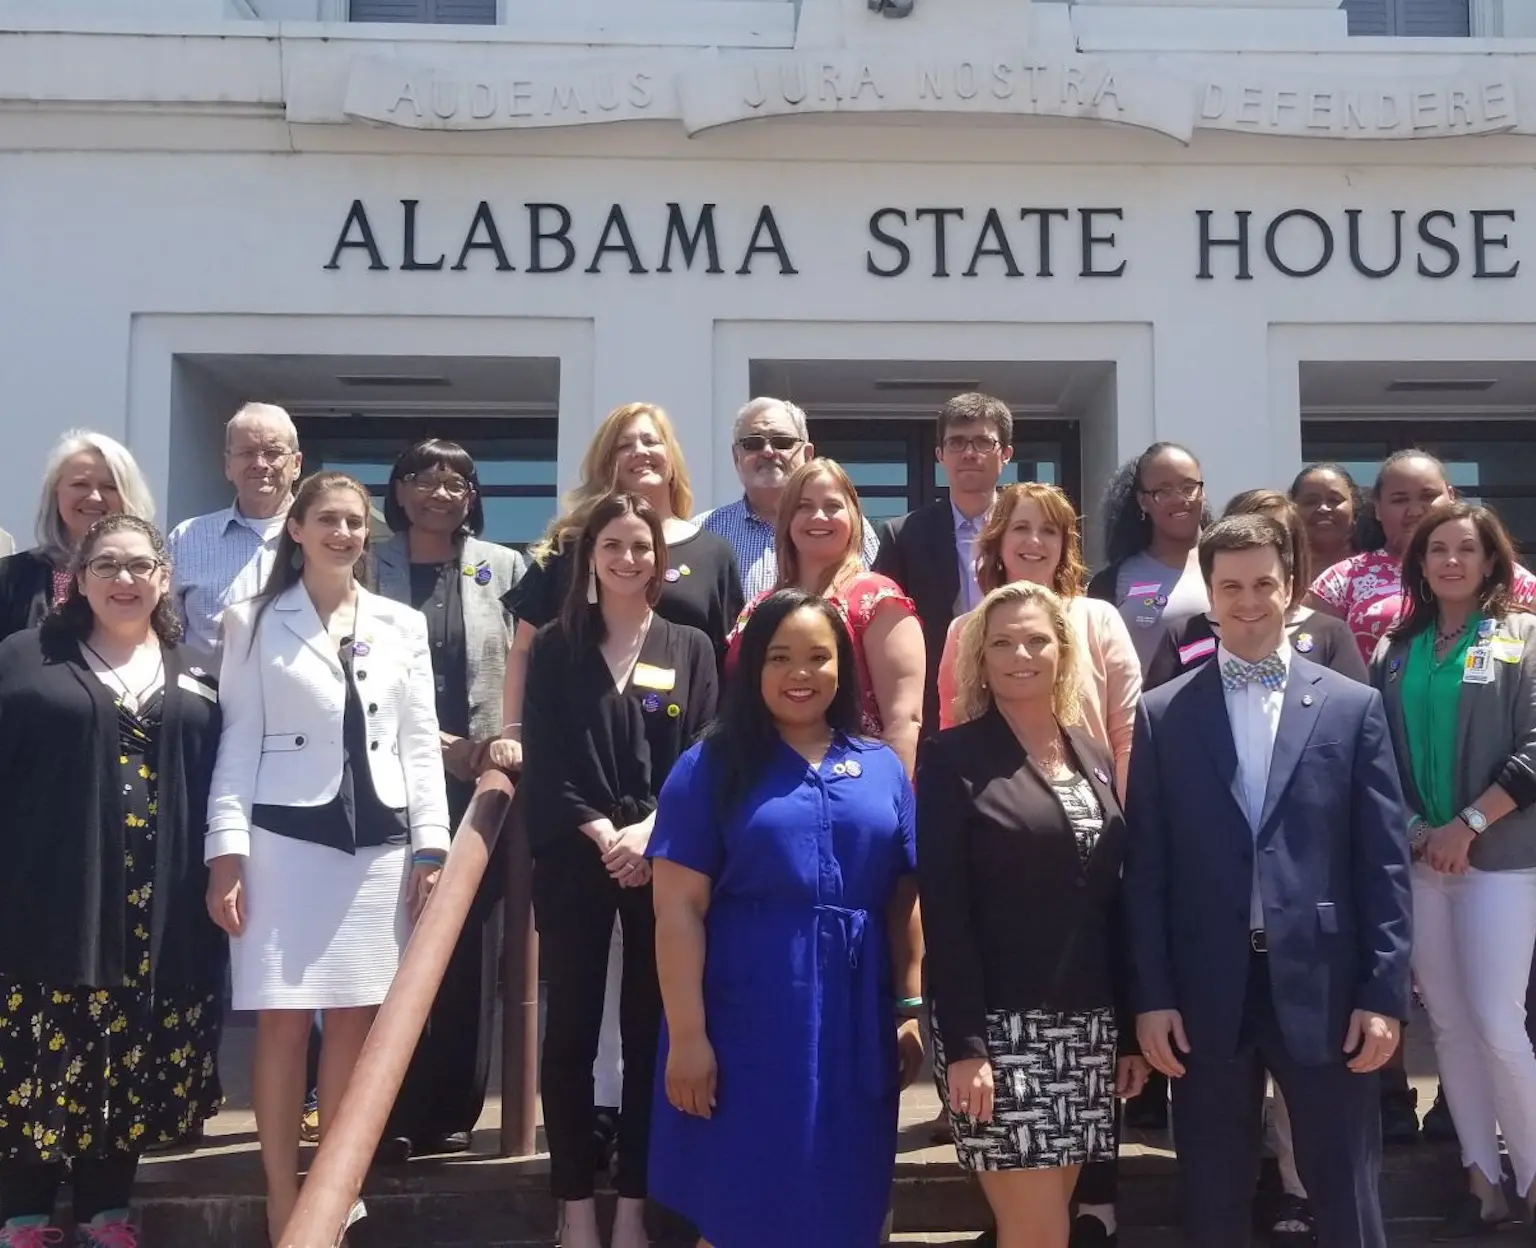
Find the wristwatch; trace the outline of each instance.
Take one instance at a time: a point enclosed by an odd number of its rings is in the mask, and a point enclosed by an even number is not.
[[[1475,807],[1470,805],[1459,813],[1458,817],[1462,820],[1475,835],[1481,835],[1488,826],[1488,821],[1485,815]]]

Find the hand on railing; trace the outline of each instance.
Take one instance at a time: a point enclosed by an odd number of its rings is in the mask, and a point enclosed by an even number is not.
[[[509,738],[501,737],[489,741],[486,746],[482,771],[493,767],[511,775],[520,773],[523,761],[522,745],[519,741]]]

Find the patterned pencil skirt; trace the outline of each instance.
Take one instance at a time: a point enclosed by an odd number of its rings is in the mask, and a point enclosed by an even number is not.
[[[1112,1010],[1106,1009],[1066,1013],[1037,1010],[1022,1012],[988,1011],[986,1041],[994,1076],[995,1098],[992,1120],[984,1123],[950,1108],[959,1163],[968,1171],[1060,1168],[1115,1157],[1114,1102],[1117,1030]],[[937,1021],[943,1006],[934,1002],[933,1069],[941,1101],[948,1104],[948,1065]]]

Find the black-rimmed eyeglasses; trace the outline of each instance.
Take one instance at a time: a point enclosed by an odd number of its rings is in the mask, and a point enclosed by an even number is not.
[[[1200,496],[1205,486],[1204,481],[1190,481],[1174,486],[1168,486],[1150,490],[1143,488],[1140,492],[1158,505],[1166,505],[1175,501],[1192,502]]]
[[[164,566],[163,561],[146,557],[138,558],[122,562],[107,555],[89,560],[85,566],[92,575],[103,580],[116,580],[125,569],[133,579],[141,581],[147,580],[160,568]]]
[[[405,484],[421,495],[428,496],[440,490],[451,500],[461,500],[467,497],[473,488],[470,482],[462,477],[455,475],[449,476],[408,473],[401,478]]]

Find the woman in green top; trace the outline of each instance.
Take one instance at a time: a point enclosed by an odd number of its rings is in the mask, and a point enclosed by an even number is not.
[[[1536,618],[1511,605],[1516,566],[1509,538],[1496,516],[1485,507],[1446,501],[1429,512],[1410,541],[1403,563],[1404,611],[1372,659],[1372,682],[1383,692],[1408,809],[1407,830],[1415,852],[1413,968],[1432,1023],[1437,1060],[1470,1184],[1448,1214],[1438,1239],[1471,1238],[1510,1216],[1500,1186],[1499,1134],[1502,1129],[1521,1196],[1530,1204],[1536,1175],[1536,1054],[1527,1035],[1524,1003],[1536,939]]]

